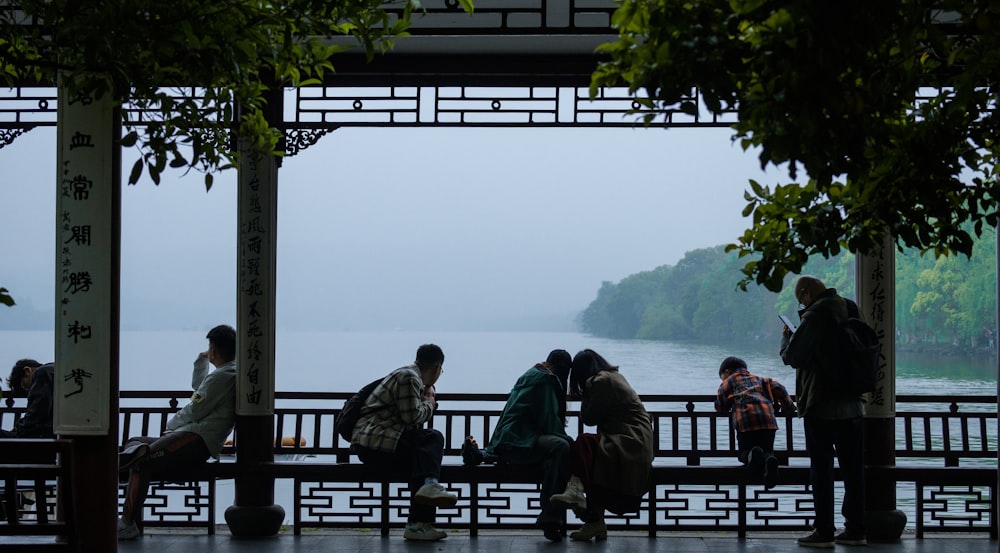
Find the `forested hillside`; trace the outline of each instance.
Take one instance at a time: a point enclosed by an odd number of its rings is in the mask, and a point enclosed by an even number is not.
[[[688,340],[711,342],[732,342],[775,341],[782,328],[775,315],[782,313],[796,318],[797,303],[792,295],[792,284],[797,276],[789,276],[780,295],[751,285],[746,293],[735,287],[741,276],[740,269],[747,261],[718,247],[689,251],[676,265],[663,265],[652,270],[633,274],[616,283],[604,281],[591,304],[577,318],[581,330],[598,336],[623,339]],[[897,253],[896,264],[897,296],[896,300],[897,348],[948,351],[989,350],[995,348],[996,318],[996,234],[991,229],[976,243],[972,258],[953,256],[939,258],[910,251]],[[815,275],[847,297],[854,298],[854,256],[845,254],[831,259],[811,259],[804,272]]]

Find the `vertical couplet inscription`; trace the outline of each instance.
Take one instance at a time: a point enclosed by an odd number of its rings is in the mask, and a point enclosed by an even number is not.
[[[273,413],[274,307],[274,242],[275,208],[274,191],[276,176],[269,159],[244,146],[240,164],[239,193],[239,281],[238,294],[240,365],[239,395],[237,409],[240,415],[261,415]]]
[[[113,151],[113,105],[109,97],[98,98],[85,94],[66,95],[60,87],[57,140],[58,148],[56,255],[57,270],[56,297],[56,367],[54,407],[54,426],[57,434],[102,435],[109,431],[109,418],[111,298],[113,283],[114,236]]]

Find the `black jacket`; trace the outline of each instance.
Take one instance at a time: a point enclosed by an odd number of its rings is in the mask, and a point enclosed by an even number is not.
[[[53,427],[53,398],[54,388],[53,377],[54,365],[50,363],[38,367],[32,372],[31,386],[28,392],[26,410],[21,418],[15,423],[14,430],[18,438],[54,438]]]
[[[841,370],[842,355],[837,337],[839,322],[850,316],[857,317],[858,309],[855,303],[838,295],[835,289],[829,287],[807,308],[799,312],[801,323],[791,336],[783,336],[780,351],[783,362],[796,369],[796,400],[798,415],[805,417],[814,417],[824,419],[848,419],[864,416],[864,401],[860,398],[844,398],[837,395],[836,379],[843,374]]]

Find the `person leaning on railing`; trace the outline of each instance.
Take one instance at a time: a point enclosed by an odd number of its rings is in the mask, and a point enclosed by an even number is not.
[[[572,394],[582,394],[580,415],[584,425],[597,427],[597,434],[581,433],[571,447],[571,477],[564,493],[553,495],[549,501],[573,510],[585,523],[581,529],[569,535],[575,540],[606,539],[607,531],[604,516],[605,509],[619,515],[639,512],[642,498],[649,491],[654,455],[654,439],[651,419],[638,395],[619,371],[595,351],[586,348],[573,358],[570,386]]]
[[[546,539],[560,542],[564,533],[564,511],[549,500],[550,496],[564,492],[569,474],[569,457],[572,440],[566,433],[566,388],[572,362],[570,354],[561,348],[550,352],[545,362],[536,364],[517,380],[509,395],[485,452],[480,450],[470,435],[463,445],[463,460],[466,465],[478,465],[485,455],[494,455],[498,461],[513,464],[542,465],[542,475],[540,500],[541,512],[536,521]]]
[[[42,364],[32,359],[19,359],[13,366],[7,381],[8,386],[15,395],[27,394],[27,405],[23,414],[10,431],[0,429],[0,438],[54,438],[53,425],[53,394],[54,388],[53,379],[54,363]]]

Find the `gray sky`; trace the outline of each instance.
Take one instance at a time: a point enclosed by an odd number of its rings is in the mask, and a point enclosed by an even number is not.
[[[279,174],[278,324],[283,328],[478,330],[567,329],[574,316],[593,299],[602,281],[617,281],[630,274],[677,262],[687,250],[734,242],[748,222],[740,216],[749,177],[770,184],[754,157],[731,143],[729,129],[338,129],[295,157],[287,158]],[[172,173],[157,187],[147,180],[123,190],[122,304],[124,328],[204,328],[208,321],[233,321],[235,310],[236,247],[235,171],[228,171],[205,193],[202,175]],[[0,285],[8,288],[23,308],[52,309],[54,263],[55,129],[36,129],[0,150],[0,233],[3,237]],[[126,151],[126,175],[135,153]]]

